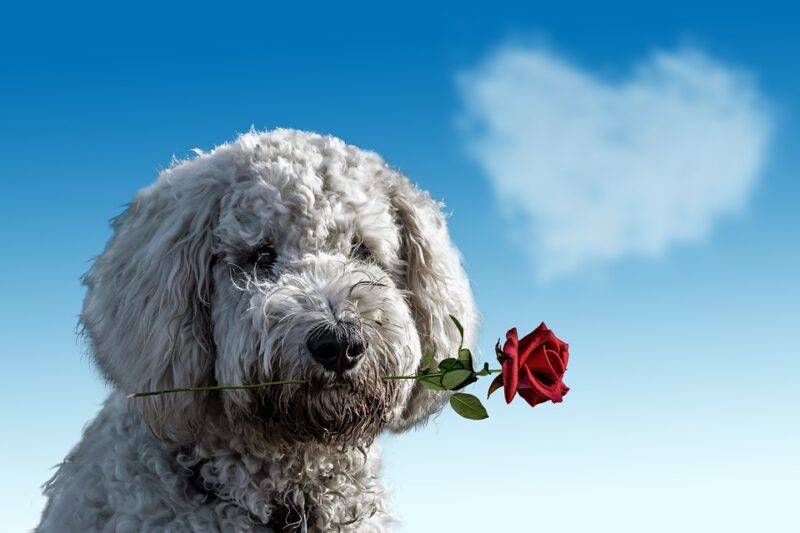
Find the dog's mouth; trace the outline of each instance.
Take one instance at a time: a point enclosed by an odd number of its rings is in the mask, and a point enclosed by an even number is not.
[[[259,394],[258,416],[270,425],[277,426],[291,437],[328,443],[335,442],[353,444],[371,442],[385,424],[389,411],[396,401],[397,391],[391,383],[375,382],[356,372],[343,374],[325,373],[304,376],[305,384],[289,388],[265,388]]]
[[[328,373],[322,376],[313,378],[307,382],[313,388],[320,391],[331,390],[353,389],[357,386],[358,381],[355,375],[349,373],[341,374]]]
[[[315,391],[350,389],[371,389],[378,388],[383,381],[377,374],[369,371],[366,367],[360,366],[341,372],[335,372],[325,369],[315,367],[306,370],[300,379],[304,381],[304,387]]]
[[[326,382],[318,387],[317,390],[321,392],[335,392],[351,390],[352,386],[345,381],[340,379],[337,379]]]

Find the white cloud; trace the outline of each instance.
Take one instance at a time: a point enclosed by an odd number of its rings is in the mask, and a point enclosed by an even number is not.
[[[635,68],[627,80],[604,81],[541,48],[510,48],[500,50],[476,69],[460,76],[470,133],[470,149],[492,181],[500,201],[526,215],[522,236],[542,278],[547,278],[576,270],[588,264],[609,261],[628,256],[652,256],[663,252],[670,244],[702,240],[720,216],[739,210],[745,204],[758,177],[765,155],[770,123],[763,101],[749,77],[695,50],[653,54]]]

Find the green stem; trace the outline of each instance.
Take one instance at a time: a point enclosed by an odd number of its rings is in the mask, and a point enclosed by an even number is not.
[[[304,381],[294,380],[286,380],[284,381],[267,382],[254,384],[240,385],[217,386],[195,387],[183,387],[166,389],[148,392],[139,392],[128,395],[128,398],[143,397],[163,394],[167,393],[205,391],[252,389],[276,385],[299,384],[304,384]]]
[[[431,374],[427,374],[423,376],[421,375],[412,375],[390,376],[386,376],[382,379],[387,380],[394,380],[415,379],[419,379],[423,377],[438,377],[443,375],[443,373],[433,373]]]
[[[180,387],[147,392],[140,392],[129,394],[128,398],[144,397],[179,392],[195,392],[225,390],[237,390],[261,388],[276,385],[303,384],[306,382],[299,380],[285,380],[283,381],[265,382],[261,383],[242,385],[209,386],[201,387]],[[382,378],[387,381],[392,380],[417,380],[424,377],[440,377],[445,374],[441,372],[422,375],[411,375],[389,376]],[[488,374],[502,373],[502,369],[489,369]]]
[[[382,379],[387,380],[397,380],[414,379],[418,379],[426,377],[440,377],[444,375],[444,373],[440,372],[438,373],[434,373],[422,375],[410,375],[390,376],[386,376]],[[489,369],[487,374],[494,374],[501,373],[503,369]],[[480,375],[478,371],[475,375]]]

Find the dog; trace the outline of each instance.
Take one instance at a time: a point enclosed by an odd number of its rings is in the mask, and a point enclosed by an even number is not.
[[[384,532],[394,523],[380,479],[380,452],[374,441],[383,430],[399,432],[421,424],[444,405],[447,394],[422,388],[416,380],[383,378],[415,374],[424,353],[434,350],[437,360],[454,354],[461,339],[448,314],[461,319],[466,344],[474,339],[477,318],[471,290],[459,253],[450,240],[441,206],[374,153],[353,147],[334,137],[293,130],[243,133],[234,141],[171,166],[152,185],[140,191],[113,224],[114,235],[82,280],[87,290],[80,322],[91,356],[114,391],[43,490],[48,499],[37,532],[248,531]],[[130,393],[180,387],[255,384],[269,381],[303,381],[261,388],[178,393],[128,398]]]

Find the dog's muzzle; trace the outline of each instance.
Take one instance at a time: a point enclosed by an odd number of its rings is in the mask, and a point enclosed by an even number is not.
[[[355,367],[363,355],[365,350],[364,340],[354,325],[345,323],[341,323],[334,326],[324,326],[316,328],[312,331],[307,340],[306,345],[313,359],[319,363],[327,370],[340,374]]]

